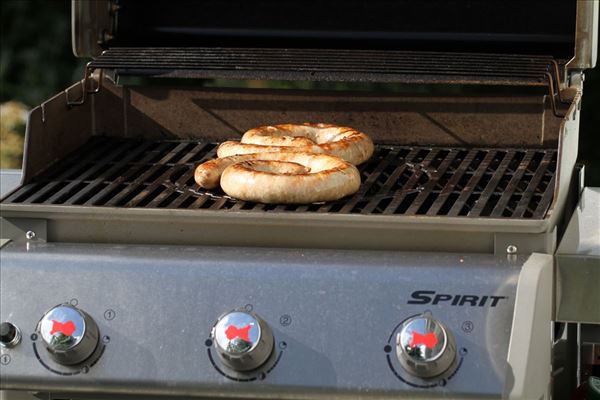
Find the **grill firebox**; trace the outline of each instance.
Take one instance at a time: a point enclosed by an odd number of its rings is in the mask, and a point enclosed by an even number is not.
[[[546,215],[554,194],[557,151],[548,149],[526,149],[457,148],[384,145],[378,145],[372,158],[360,167],[362,182],[359,193],[338,201],[305,205],[269,205],[240,201],[229,197],[219,190],[204,191],[195,184],[193,178],[194,169],[199,163],[215,157],[217,145],[211,142],[185,141],[161,141],[95,137],[84,146],[5,198],[2,203],[143,208],[198,209],[265,212],[309,212],[324,213],[447,216],[541,219]]]

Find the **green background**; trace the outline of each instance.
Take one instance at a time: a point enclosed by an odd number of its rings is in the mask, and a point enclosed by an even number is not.
[[[2,0],[0,4],[1,19],[0,24],[0,103],[14,100],[24,103],[26,107],[33,107],[81,78],[85,61],[76,59],[71,52],[70,7],[70,0]],[[600,98],[600,67],[586,73],[585,90],[581,118],[579,157],[581,162],[586,163],[586,184],[592,186],[600,186]],[[23,135],[23,126],[17,128],[18,134]]]

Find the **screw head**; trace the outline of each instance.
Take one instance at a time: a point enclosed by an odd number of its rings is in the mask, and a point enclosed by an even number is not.
[[[34,239],[36,235],[34,231],[27,231],[25,236],[26,236],[27,239],[30,240]]]
[[[506,250],[507,254],[516,254],[518,249],[517,248],[515,245],[508,245]]]

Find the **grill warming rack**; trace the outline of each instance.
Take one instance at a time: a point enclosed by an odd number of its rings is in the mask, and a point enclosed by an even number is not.
[[[215,157],[217,144],[203,141],[156,141],[98,136],[93,138],[79,150],[55,164],[28,183],[12,192],[1,201],[5,204],[38,204],[64,206],[85,206],[137,208],[192,209],[257,212],[293,212],[397,215],[544,219],[553,199],[558,151],[551,149],[524,149],[454,148],[415,146],[378,145],[372,158],[360,167],[362,182],[359,193],[337,201],[304,205],[269,205],[240,201],[229,197],[219,190],[203,191],[193,181],[193,171],[198,164]]]
[[[128,48],[124,47],[106,50],[98,57],[88,63],[84,71],[82,96],[78,99],[72,99],[67,92],[67,105],[72,106],[84,104],[88,94],[98,93],[101,89],[104,70],[112,70],[118,75],[129,75],[155,77],[290,80],[355,82],[386,82],[428,84],[465,84],[490,85],[545,86],[548,91],[553,113],[558,117],[565,117],[559,110],[559,104],[568,104],[561,96],[561,68],[556,60],[550,56],[472,53],[426,52],[386,50],[300,49],[241,48]],[[95,70],[101,71],[98,81],[95,85],[92,77]]]

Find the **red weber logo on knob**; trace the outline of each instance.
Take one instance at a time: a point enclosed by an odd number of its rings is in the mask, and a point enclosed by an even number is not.
[[[49,335],[53,335],[55,333],[62,333],[67,336],[71,336],[74,332],[76,330],[76,326],[72,320],[66,321],[68,322],[63,323],[53,320],[52,321],[52,328]]]
[[[249,331],[251,327],[251,323],[241,328],[239,328],[233,325],[229,325],[225,332],[227,339],[232,340],[238,337],[246,341],[250,341],[249,336]]]
[[[438,342],[437,338],[433,332],[430,332],[426,334],[421,334],[417,332],[413,332],[412,340],[410,344],[410,347],[421,345],[425,345],[429,349],[433,348]]]

